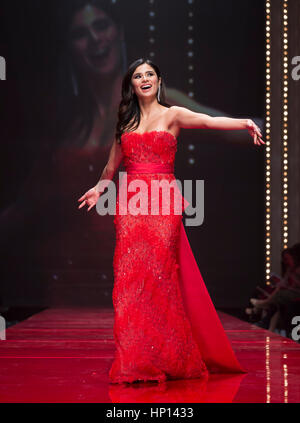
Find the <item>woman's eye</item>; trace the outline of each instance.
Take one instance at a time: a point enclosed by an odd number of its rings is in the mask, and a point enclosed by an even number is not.
[[[74,28],[71,32],[71,39],[75,41],[81,38],[86,37],[90,34],[87,28],[83,26],[78,26],[80,27]],[[98,31],[102,31],[107,29],[111,24],[110,20],[104,19],[97,19],[93,24],[93,28]]]
[[[147,74],[150,76],[151,76],[154,74],[152,73]],[[137,75],[136,78],[141,76],[139,75]]]
[[[94,25],[93,25],[96,30],[101,30],[99,31],[106,29],[110,26],[110,21],[105,19],[100,19],[102,20],[96,20],[98,21],[94,22]]]

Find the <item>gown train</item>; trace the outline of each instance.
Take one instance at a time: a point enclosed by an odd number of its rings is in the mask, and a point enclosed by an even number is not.
[[[121,138],[123,155],[126,172],[118,190],[115,219],[116,241],[113,265],[114,271],[113,303],[114,307],[114,336],[116,348],[115,357],[109,372],[110,383],[116,383],[151,380],[162,381],[173,379],[207,378],[210,373],[245,373],[235,356],[206,288],[189,243],[182,220],[182,213],[189,203],[182,197],[177,184],[174,185],[174,196],[162,196],[161,189],[157,199],[150,190],[153,181],[176,183],[174,172],[174,161],[177,148],[177,139],[168,131],[151,131],[143,133],[124,133]],[[175,193],[180,196],[181,214],[175,213]],[[140,214],[133,212],[135,206],[148,208],[148,213]],[[166,215],[163,211],[163,204],[170,207],[171,212]],[[155,205],[157,214],[150,213]],[[137,180],[139,189],[135,189]],[[128,189],[133,183],[133,189]]]

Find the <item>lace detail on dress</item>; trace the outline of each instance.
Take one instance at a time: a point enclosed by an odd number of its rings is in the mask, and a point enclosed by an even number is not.
[[[116,346],[116,355],[109,373],[110,382],[115,383],[152,380],[163,381],[167,379],[194,378],[208,376],[208,371],[192,334],[190,323],[185,313],[179,283],[178,247],[182,215],[162,215],[160,207],[159,215],[121,215],[116,213],[114,220],[116,231],[116,245],[113,263],[114,271],[113,303],[115,312],[114,335]],[[160,131],[152,131],[144,134],[125,134],[122,139],[122,147],[125,159],[125,165],[136,162],[174,164],[177,142],[173,135]],[[173,174],[127,174],[128,182],[133,178],[142,178],[148,185],[154,179],[166,179],[170,181],[175,178]]]
[[[148,162],[168,164],[174,164],[176,151],[177,151],[177,139],[170,133],[166,131],[151,131],[141,134],[133,132],[131,133],[124,133],[122,136],[122,148],[124,165],[126,166],[133,162]]]

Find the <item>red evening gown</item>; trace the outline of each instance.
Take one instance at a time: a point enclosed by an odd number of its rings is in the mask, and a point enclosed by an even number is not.
[[[160,189],[159,196],[158,214],[150,214],[155,200],[151,201],[151,180],[175,182],[174,169],[175,156],[177,149],[177,139],[168,131],[151,131],[143,133],[127,132],[122,135],[121,141],[125,171],[118,190],[114,222],[116,231],[116,242],[113,262],[114,278],[113,296],[114,316],[114,336],[116,348],[115,357],[109,372],[109,382],[114,383],[154,380],[159,381],[207,377],[209,373],[245,373],[237,360],[207,291],[187,238],[182,221],[182,213],[189,203],[180,195],[181,214],[175,213],[172,191],[170,197],[163,196]],[[142,208],[148,190],[148,214],[131,212],[130,203]],[[137,179],[143,181],[146,190],[133,188],[130,193],[130,183]],[[170,207],[170,213],[166,214],[162,210],[162,198]],[[119,195],[124,187],[127,198]]]

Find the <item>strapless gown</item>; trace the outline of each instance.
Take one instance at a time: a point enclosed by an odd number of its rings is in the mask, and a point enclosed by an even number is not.
[[[241,373],[245,372],[237,360],[210,298],[190,246],[182,220],[182,213],[189,203],[179,193],[181,213],[175,207],[175,196],[171,193],[170,197],[163,195],[159,190],[159,204],[151,189],[151,180],[175,182],[174,165],[177,148],[177,139],[169,131],[151,131],[143,133],[127,132],[122,135],[121,142],[125,172],[118,189],[114,222],[116,233],[116,241],[113,261],[114,281],[113,291],[115,356],[109,372],[109,383],[116,383],[153,380],[158,381],[177,379],[206,378],[212,372],[229,373]],[[130,183],[138,179],[146,189],[135,188],[130,192]],[[144,208],[142,213],[138,214],[129,204]],[[170,213],[163,212],[163,201],[170,209]],[[151,213],[153,209],[156,200],[156,214]],[[121,191],[126,193],[126,197],[120,195]],[[147,196],[149,202],[143,202]],[[148,215],[144,212],[148,206]]]

